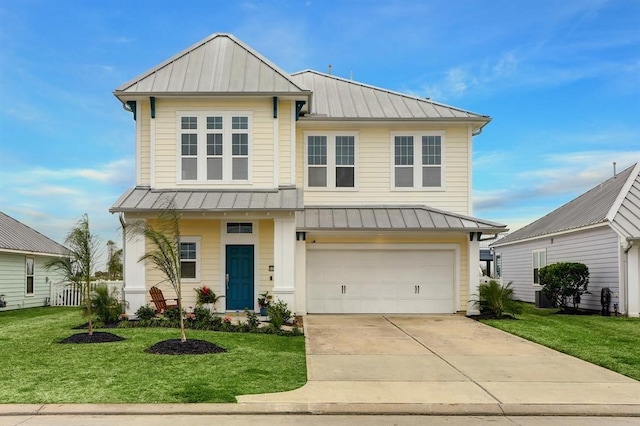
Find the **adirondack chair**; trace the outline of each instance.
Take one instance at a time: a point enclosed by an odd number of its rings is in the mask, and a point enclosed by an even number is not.
[[[169,299],[165,299],[161,290],[157,286],[152,286],[149,291],[153,302],[155,304],[157,313],[164,313],[168,309],[172,308],[177,307],[177,303],[177,299],[170,299],[176,301],[176,304],[168,304],[166,303]]]

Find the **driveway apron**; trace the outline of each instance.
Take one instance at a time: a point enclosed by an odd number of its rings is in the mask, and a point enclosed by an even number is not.
[[[616,404],[640,408],[640,382],[605,369],[514,336],[459,315],[310,315],[305,318],[308,382],[300,389],[281,393],[239,396],[238,403],[372,404],[464,404],[469,407],[485,407],[480,411],[489,412],[493,406],[497,412],[506,412],[505,407],[511,405],[569,406],[595,404],[601,407]]]

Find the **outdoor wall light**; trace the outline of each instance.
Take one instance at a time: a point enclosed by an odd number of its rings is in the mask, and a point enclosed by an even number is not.
[[[268,270],[271,272],[275,271],[274,270],[274,265],[269,265]]]

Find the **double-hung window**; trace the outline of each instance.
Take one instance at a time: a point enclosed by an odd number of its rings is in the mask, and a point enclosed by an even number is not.
[[[392,134],[392,189],[440,189],[444,188],[443,168],[444,146],[444,135],[440,133],[396,133]]]
[[[306,133],[306,184],[308,188],[330,189],[337,188],[356,188],[356,154],[357,134],[350,132],[324,132],[322,133]]]
[[[540,285],[539,276],[539,270],[543,267],[547,265],[546,254],[546,248],[541,250],[534,250],[532,253],[532,269],[533,285]]]
[[[193,281],[191,282],[199,281],[199,271],[200,267],[199,263],[200,257],[200,238],[196,237],[181,237],[180,242],[180,277],[186,281]]]
[[[182,182],[197,182],[220,183],[246,182],[250,181],[251,123],[251,114],[244,112],[180,112],[178,116],[179,162],[178,180]]]
[[[34,295],[34,267],[35,261],[33,257],[26,257],[25,263],[26,281],[26,288],[25,293],[28,295]]]

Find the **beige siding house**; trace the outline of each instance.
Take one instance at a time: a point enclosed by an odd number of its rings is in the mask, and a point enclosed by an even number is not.
[[[257,310],[257,296],[265,291],[288,303],[295,313],[436,313],[473,312],[468,298],[477,292],[479,240],[505,231],[504,225],[472,217],[471,192],[472,139],[491,118],[446,105],[309,70],[290,75],[230,34],[214,34],[116,89],[115,94],[136,121],[136,185],[120,197],[111,209],[125,225],[138,221],[154,221],[164,208],[172,204],[181,214],[181,244],[185,306],[195,306],[195,288],[206,285],[225,297],[219,309],[224,311]],[[152,268],[137,261],[145,250],[145,241],[128,239],[125,243],[125,295],[131,312],[149,301],[148,289],[162,280]],[[161,286],[170,298],[173,290]]]

